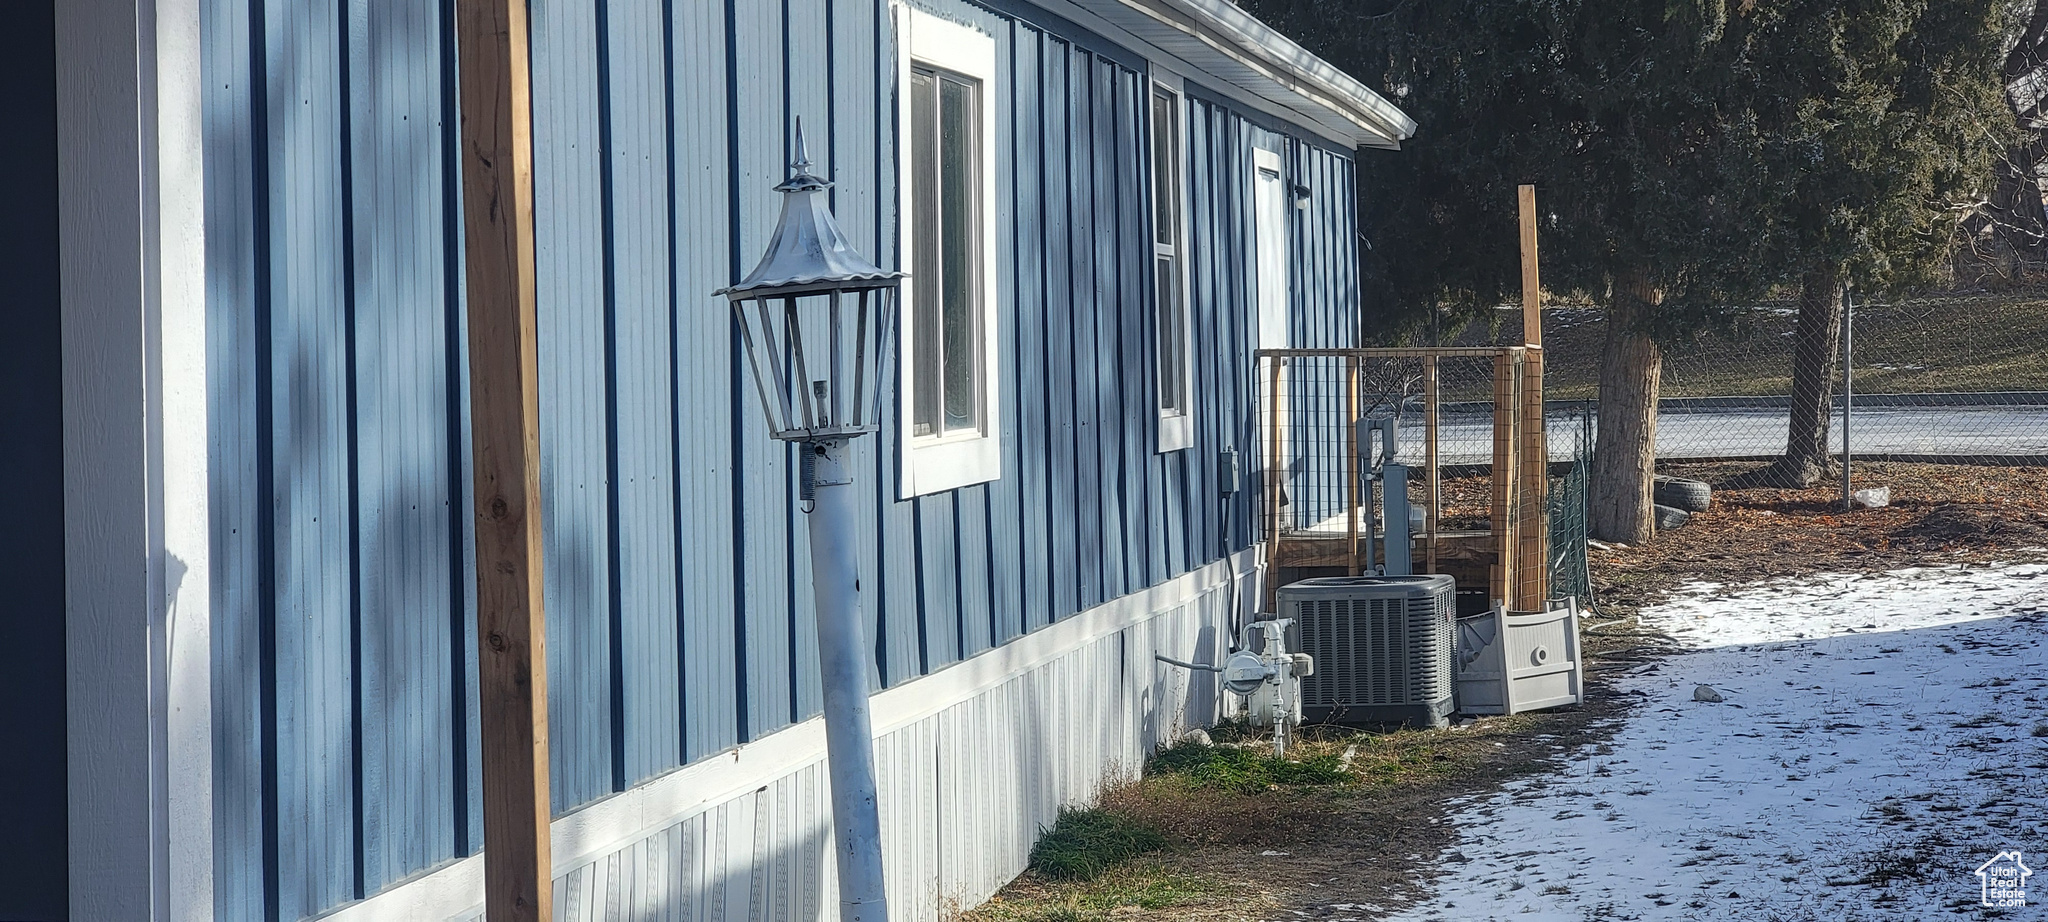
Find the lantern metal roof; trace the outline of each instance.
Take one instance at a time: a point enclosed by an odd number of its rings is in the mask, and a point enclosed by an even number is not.
[[[795,155],[788,179],[774,188],[785,196],[779,221],[761,261],[735,285],[713,292],[733,299],[758,298],[836,290],[894,288],[906,273],[881,269],[858,252],[841,232],[824,198],[817,195],[833,184],[812,174],[800,120],[795,129]]]

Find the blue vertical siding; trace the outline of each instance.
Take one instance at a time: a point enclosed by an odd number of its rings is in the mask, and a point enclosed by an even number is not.
[[[831,0],[825,6],[824,74],[840,75],[826,82],[825,108],[807,113],[813,147],[837,176],[847,178],[831,190],[831,204],[849,241],[859,250],[891,266],[895,262],[890,245],[894,195],[884,176],[838,172],[846,165],[884,163],[883,148],[894,128],[886,106],[877,110],[878,89],[892,79],[880,36],[887,35],[887,6],[860,0]],[[855,444],[852,468],[887,486],[875,492],[875,502],[857,504],[857,527],[862,534],[877,534],[882,527],[882,509],[894,505],[894,467],[877,450],[875,440],[864,439]],[[876,591],[863,592],[860,598],[864,626],[877,654],[871,662],[871,685],[879,689],[886,682],[889,639],[879,584]],[[863,542],[857,551],[860,572],[882,580],[883,542]]]
[[[608,232],[599,118],[598,22],[594,5],[570,0],[540,0],[532,5],[536,288],[538,303],[542,503],[553,807],[559,811],[612,790],[612,597],[609,573],[613,547],[610,494],[611,427],[607,407],[609,321],[614,310],[607,278]]]
[[[790,550],[798,531],[788,526],[793,488],[788,446],[767,438],[765,416],[743,393],[731,410],[737,414],[734,450],[740,463],[732,512],[739,529],[737,544],[742,554],[737,575],[744,595],[739,631],[745,657],[742,739],[754,739],[790,722],[793,696]],[[732,60],[740,78],[728,87],[705,87],[736,99],[734,178],[739,229],[731,255],[732,272],[724,278],[694,280],[683,289],[684,303],[706,304],[710,291],[750,268],[770,237],[776,217],[772,193],[763,193],[786,175],[790,121],[783,4],[779,2],[733,3]]]
[[[787,72],[788,111],[807,125],[806,136],[819,131],[816,158],[833,152],[836,108],[833,101],[832,58],[835,11],[831,0],[787,0],[784,60]],[[794,655],[788,664],[792,683],[789,712],[793,721],[822,710],[813,590],[807,575],[812,571],[807,532],[800,525],[785,532],[790,543],[789,614],[790,645]],[[793,474],[784,496],[795,495]]]
[[[1072,370],[1075,458],[1073,472],[1079,487],[1074,524],[1079,534],[1080,607],[1090,607],[1103,601],[1103,477],[1097,432],[1097,380],[1103,355],[1097,345],[1095,242],[1099,233],[1095,205],[1100,199],[1093,157],[1093,57],[1079,48],[1068,45],[1065,80],[1068,106],[1067,185],[1071,233],[1067,259],[1070,266],[1072,346],[1067,354],[1074,357]]]
[[[1034,319],[1022,317],[1019,277],[1023,270],[1015,257],[1020,236],[1025,232],[1019,213],[1018,105],[996,112],[994,144],[999,165],[993,208],[998,229],[996,279],[998,292],[999,404],[997,425],[1002,436],[1002,470],[1010,475],[1020,471],[1024,436],[1020,428],[1020,327]],[[1023,617],[1023,537],[1021,533],[1023,484],[1018,476],[1006,476],[988,485],[979,514],[989,550],[979,558],[988,584],[986,616],[991,646],[1001,644],[1028,630]],[[995,19],[986,26],[998,39],[1003,84],[1016,87],[1036,72],[1014,39],[1015,23]],[[1014,565],[997,565],[995,561],[1012,561]]]
[[[218,917],[228,920],[302,919],[472,851],[479,843],[473,565],[449,0],[206,0],[208,219],[218,613],[215,680]],[[897,266],[893,28],[885,5],[859,0],[533,2],[542,444],[554,809],[564,811],[817,713],[808,547],[789,448],[765,438],[727,305],[709,294],[752,265],[774,224],[785,155],[801,116],[814,161],[836,181],[832,205],[855,246]],[[1291,180],[1312,189],[1309,208],[1291,212],[1297,342],[1341,346],[1357,337],[1350,155],[1189,88],[1185,160],[1196,439],[1188,451],[1157,453],[1148,89],[1141,59],[1065,25],[951,0],[919,4],[996,36],[997,296],[1003,477],[991,483],[901,501],[894,400],[878,437],[860,443],[863,610],[874,644],[874,684],[897,685],[1100,603],[1167,580],[1250,542],[1252,495],[1215,493],[1217,450],[1255,451],[1250,192],[1252,148],[1282,149]]]
[[[351,252],[355,387],[357,564],[360,599],[356,660],[360,669],[361,886],[370,893],[454,850],[456,795],[451,740],[459,724],[448,671],[455,642],[446,619],[420,616],[447,608],[460,564],[449,555],[455,455],[447,435],[447,319],[443,200],[432,194],[442,172],[439,18],[434,8],[382,0],[353,0],[349,7],[348,69],[355,92],[348,94]]]
[[[1017,427],[1006,431],[1004,470],[1016,472],[1005,479],[1015,486],[1017,506],[1004,512],[1020,525],[1016,573],[1022,594],[1014,598],[1016,633],[1024,633],[1049,621],[1056,608],[1052,593],[1064,567],[1055,556],[1051,523],[1045,511],[1053,508],[1051,462],[1053,441],[1043,436],[1055,430],[1049,396],[1053,304],[1046,299],[1049,282],[1048,235],[1055,232],[1047,217],[1047,164],[1041,154],[1051,134],[1044,100],[1048,97],[1045,41],[1026,25],[1013,25],[1015,96],[1011,109],[1014,246],[1010,275],[1016,291],[1011,327],[1015,338],[1005,341],[1015,352],[1007,355],[1005,386],[1015,413],[1006,410],[1005,423]],[[1016,397],[1025,381],[1038,384],[1033,400]],[[1027,444],[1022,433],[1034,433]]]
[[[271,200],[270,350],[272,508],[274,604],[276,812],[276,861],[285,870],[272,896],[282,917],[297,918],[354,896],[356,832],[354,659],[355,585],[352,404],[355,381],[348,364],[353,347],[351,279],[343,271],[350,255],[344,237],[347,143],[341,98],[334,92],[342,60],[342,8],[333,0],[275,4],[266,11],[266,66],[272,84],[267,116]]]
[[[613,206],[610,226],[614,364],[611,383],[615,413],[615,515],[618,520],[615,563],[620,659],[617,697],[622,730],[620,777],[631,782],[678,765],[683,752],[676,605],[678,579],[675,519],[674,422],[671,390],[674,299],[671,286],[668,67],[663,0],[604,0],[611,105],[605,154]]]
[[[213,738],[216,908],[223,919],[259,919],[265,917],[266,851],[267,760],[264,728],[270,724],[264,622],[270,594],[261,566],[267,515],[260,453],[249,448],[268,443],[256,357],[268,350],[259,346],[257,280],[261,256],[257,244],[268,228],[257,221],[259,197],[267,197],[257,159],[265,149],[257,136],[264,83],[251,78],[258,35],[248,5],[209,9],[202,21],[205,45],[218,53],[203,56],[207,248],[208,395],[211,442],[220,448],[209,464],[214,585],[212,715],[218,729]]]
[[[732,491],[735,476],[733,390],[740,369],[734,365],[729,311],[697,291],[709,279],[730,278],[735,258],[728,204],[736,195],[730,164],[730,109],[723,89],[729,77],[727,6],[714,3],[677,3],[668,30],[672,76],[666,89],[675,115],[668,153],[674,193],[670,220],[674,235],[669,273],[674,282],[673,447],[677,482],[676,533],[681,674],[678,685],[686,737],[685,758],[690,761],[730,747],[740,740],[735,614],[738,609]]]

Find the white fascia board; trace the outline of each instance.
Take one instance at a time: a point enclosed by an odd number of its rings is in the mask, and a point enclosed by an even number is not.
[[[1234,46],[1243,55],[1267,60],[1307,84],[1307,90],[1345,105],[1346,114],[1362,115],[1378,133],[1397,143],[1413,136],[1417,126],[1413,119],[1384,97],[1227,0],[1121,0],[1126,6],[1142,9],[1158,18],[1160,8],[1187,10],[1196,17],[1192,27],[1199,32],[1213,29],[1217,38]]]
[[[1042,7],[1153,60],[1166,63],[1248,107],[1360,147],[1398,149],[1401,141],[1413,136],[1417,124],[1390,101],[1226,0],[1035,0]]]

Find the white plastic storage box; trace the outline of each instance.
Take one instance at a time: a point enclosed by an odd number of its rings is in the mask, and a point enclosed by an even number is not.
[[[1450,576],[1436,575],[1312,578],[1281,587],[1278,592],[1279,617],[1293,619],[1300,634],[1300,650],[1314,658],[1315,673],[1302,679],[1302,706],[1305,721],[1363,726],[1397,724],[1421,727],[1442,727],[1453,708],[1453,657],[1455,626],[1455,586]]]
[[[1457,709],[1464,714],[1503,715],[1579,703],[1583,696],[1583,676],[1579,645],[1579,613],[1574,600],[1559,608],[1543,612],[1510,611],[1499,608],[1458,620],[1456,681]]]

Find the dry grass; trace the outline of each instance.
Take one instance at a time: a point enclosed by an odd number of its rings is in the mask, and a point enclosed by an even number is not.
[[[964,917],[975,922],[1098,922],[1110,919],[1251,920],[1310,903],[1367,902],[1394,906],[1418,895],[1416,855],[1435,855],[1452,841],[1449,825],[1429,821],[1443,814],[1445,801],[1547,767],[1569,742],[1587,738],[1591,726],[1618,709],[1618,703],[1604,697],[1584,707],[1476,721],[1455,729],[1374,733],[1331,727],[1308,729],[1289,757],[1298,763],[1344,766],[1339,781],[1323,784],[1218,785],[1188,772],[1162,773],[1114,784],[1099,796],[1100,808],[1166,833],[1170,851],[1140,858],[1086,882],[1060,881],[1029,871],[990,902]],[[1263,754],[1267,743],[1225,727],[1216,733],[1218,749],[1242,745]]]

